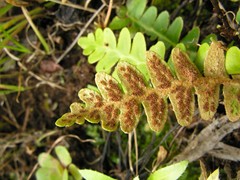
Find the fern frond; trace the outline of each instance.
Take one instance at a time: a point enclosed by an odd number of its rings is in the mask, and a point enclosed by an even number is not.
[[[89,56],[88,59],[89,63],[96,63],[97,61],[96,70],[98,72],[102,72],[110,73],[112,69],[120,60],[124,60],[131,64],[134,64],[147,78],[147,70],[145,61],[146,59],[146,44],[145,39],[142,33],[137,33],[131,41],[130,31],[126,28],[122,28],[117,41],[114,34],[111,29],[107,28],[103,29],[97,29],[95,33],[91,33],[86,37],[81,37],[77,43],[84,49],[83,54]]]
[[[167,119],[168,107],[168,103],[167,99],[169,98],[176,116],[178,123],[183,126],[192,124],[195,108],[195,100],[194,95],[197,95],[198,106],[201,116],[204,120],[208,120],[212,119],[218,106],[219,99],[220,85],[223,85],[224,103],[227,115],[232,122],[240,119],[240,81],[237,77],[229,78],[225,70],[224,63],[225,59],[224,55],[224,51],[219,42],[213,42],[210,47],[204,63],[204,75],[201,74],[195,65],[189,58],[187,54],[183,52],[178,48],[174,48],[172,52],[172,58],[174,67],[176,72],[176,76],[173,75],[167,63],[160,58],[155,52],[148,52],[147,57],[147,65],[150,77],[151,83],[147,83],[143,74],[132,65],[127,62],[119,62],[116,68],[121,83],[125,88],[124,92],[118,81],[111,76],[103,72],[97,73],[95,80],[100,93],[87,89],[80,90],[79,95],[84,104],[74,103],[70,106],[71,112],[65,114],[55,122],[57,126],[67,126],[71,125],[75,122],[79,124],[84,123],[84,119],[92,123],[96,123],[101,122],[102,128],[108,131],[116,131],[119,122],[123,132],[127,133],[131,132],[137,126],[143,108],[147,117],[148,124],[153,131],[160,131],[164,126]]]
[[[181,17],[177,17],[171,24],[169,14],[167,11],[164,11],[159,14],[157,12],[157,8],[153,6],[147,7],[147,0],[128,0],[126,7],[122,7],[119,11],[118,16],[113,19],[109,26],[112,29],[120,29],[124,27],[128,27],[134,32],[140,31],[145,33],[150,36],[150,39],[153,40],[157,39],[164,42],[167,49],[171,46],[175,47],[179,43],[181,34],[183,27],[183,21]],[[186,35],[181,42],[187,45],[191,49],[195,46],[199,38],[200,32],[199,28],[195,27]]]

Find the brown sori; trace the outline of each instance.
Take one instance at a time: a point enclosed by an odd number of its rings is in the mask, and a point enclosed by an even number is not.
[[[238,76],[229,77],[226,73],[224,63],[225,63],[224,50],[219,42],[213,42],[211,45],[204,63],[204,75],[201,74],[193,62],[189,59],[188,55],[178,48],[172,49],[172,59],[176,74],[176,76],[172,73],[166,62],[159,57],[155,52],[147,52],[147,65],[151,82],[146,82],[144,77],[134,66],[124,62],[119,62],[116,68],[121,84],[111,76],[102,72],[96,73],[95,80],[100,93],[86,88],[79,91],[79,97],[84,103],[74,103],[70,106],[71,112],[65,114],[55,122],[57,126],[72,126],[74,123],[81,124],[86,120],[92,123],[97,123],[101,122],[102,128],[108,131],[116,131],[119,123],[123,132],[128,133],[132,132],[137,125],[141,115],[144,109],[150,128],[154,131],[161,131],[167,119],[168,109],[168,103],[167,99],[169,98],[176,116],[178,123],[183,126],[192,124],[195,108],[195,94],[197,95],[198,109],[203,120],[211,120],[215,114],[219,103],[220,86],[223,86],[222,90],[224,98],[224,102],[226,113],[230,121],[235,121],[240,119],[240,81]]]

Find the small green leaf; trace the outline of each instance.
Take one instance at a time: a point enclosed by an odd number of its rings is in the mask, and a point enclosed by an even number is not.
[[[137,33],[133,39],[132,47],[131,51],[131,55],[132,55],[138,59],[140,61],[145,61],[146,59],[146,44],[145,39],[142,33]]]
[[[79,171],[83,178],[87,180],[97,180],[95,179],[100,180],[115,180],[115,179],[108,176],[104,174],[93,170],[85,169],[80,169]]]
[[[72,161],[72,159],[67,149],[65,148],[67,147],[62,146],[59,146],[55,147],[55,152],[58,158],[65,167],[67,167]]]
[[[36,176],[37,180],[62,180],[62,176],[63,177],[61,173],[55,168],[53,168],[41,167],[43,168],[39,168],[36,173]]]
[[[219,180],[219,169],[217,169],[212,173],[211,173],[209,177],[208,176],[207,180]]]
[[[104,35],[104,40],[105,46],[112,48],[116,48],[116,40],[115,36],[113,32],[110,28],[107,28],[103,31]],[[96,39],[97,39],[98,34],[95,35]]]
[[[226,55],[226,59],[225,63],[226,69],[229,75],[230,74],[240,74],[240,49],[238,47],[234,46],[232,47],[227,51]]]
[[[155,45],[151,46],[149,50],[154,52],[158,54],[162,60],[163,58],[164,60],[165,54],[165,48],[166,50],[164,43],[162,41],[158,41]]]
[[[98,61],[102,58],[103,58],[103,57],[105,54],[105,49],[103,48],[100,48],[96,49],[93,53],[89,55],[88,60],[89,63],[92,64]]]
[[[113,30],[122,29],[125,27],[127,27],[130,22],[130,19],[126,18],[124,18],[125,15],[127,11],[127,8],[124,6],[122,6],[117,12],[118,16],[114,17],[112,21],[110,22],[109,27],[110,28]]]
[[[156,29],[159,29],[160,32],[166,32],[169,25],[169,13],[166,11],[164,11],[160,13],[156,20],[156,24],[155,22],[154,27]]]
[[[183,173],[185,171],[188,164],[188,161],[181,161],[181,162],[165,167],[158,170],[152,173],[148,178],[148,180],[175,180],[179,178]]]
[[[201,72],[203,72],[204,66],[204,61],[207,55],[209,49],[209,45],[206,43],[202,43],[204,44],[201,44],[199,48],[197,53],[197,57],[194,63],[195,63],[198,68]]]
[[[41,167],[50,168],[54,167],[58,169],[62,170],[62,168],[60,162],[58,161],[53,157],[50,154],[46,153],[41,153],[38,157],[38,161]]]
[[[130,32],[126,29],[128,28],[123,28],[119,35],[118,43],[117,45],[117,49],[124,53],[124,54],[128,54],[130,52],[131,46],[131,39]]]
[[[68,170],[67,169],[63,169],[65,170],[63,171],[61,180],[69,180],[68,177]]]
[[[82,177],[78,168],[76,168],[78,167],[73,164],[70,164],[68,168],[69,171],[74,178],[76,180],[81,180],[82,178]]]
[[[137,176],[132,179],[134,180],[140,180],[139,176]]]
[[[211,44],[212,41],[217,41],[217,36],[214,34],[210,34],[204,38],[201,43],[201,44],[206,43]]]
[[[118,17],[114,17],[109,26],[112,30],[119,29],[121,29],[125,27],[129,24],[130,20],[128,19],[121,19]]]
[[[183,21],[181,17],[179,17],[175,19],[169,27],[169,28],[166,35],[174,42],[177,43],[180,37],[183,26]]]
[[[155,21],[157,17],[157,8],[153,6],[152,6],[148,8],[142,16],[141,19],[143,23],[147,26],[153,26]],[[149,18],[150,17],[152,18]]]
[[[200,33],[200,29],[198,27],[194,27],[194,28],[190,30],[187,34],[181,41],[181,43],[183,43],[185,45],[186,49],[190,50],[191,51],[195,51],[197,48],[197,44],[199,39]]]
[[[146,7],[147,1],[148,0],[132,0],[127,2],[127,7],[129,11],[130,15],[131,15],[138,19],[141,17]]]
[[[239,25],[240,23],[240,8],[239,8],[237,13],[236,16],[236,20]]]

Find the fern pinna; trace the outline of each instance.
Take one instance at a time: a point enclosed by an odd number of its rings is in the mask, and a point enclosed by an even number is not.
[[[205,120],[210,120],[214,115],[218,106],[220,85],[223,85],[224,102],[226,113],[231,121],[237,121],[240,117],[240,81],[236,78],[229,78],[225,70],[224,63],[225,59],[224,55],[224,51],[219,42],[213,42],[211,45],[204,63],[204,77],[199,71],[186,54],[178,48],[172,49],[172,58],[176,73],[176,78],[172,73],[166,62],[159,58],[157,54],[153,52],[147,52],[147,65],[150,76],[151,83],[147,82],[142,74],[132,65],[126,62],[119,62],[116,68],[122,85],[126,88],[123,90],[117,81],[111,76],[103,72],[98,72],[95,79],[99,92],[88,89],[83,89],[79,91],[79,97],[85,103],[74,103],[70,106],[71,112],[65,114],[55,122],[57,126],[70,126],[75,123],[79,124],[83,124],[85,119],[92,123],[97,123],[101,122],[102,128],[108,131],[116,131],[119,122],[123,132],[127,133],[132,132],[137,125],[143,109],[147,117],[148,124],[153,131],[160,131],[164,126],[167,119],[168,109],[168,103],[167,99],[169,98],[179,124],[183,126],[186,126],[192,123],[195,109],[195,99],[194,94],[196,94],[201,117]]]

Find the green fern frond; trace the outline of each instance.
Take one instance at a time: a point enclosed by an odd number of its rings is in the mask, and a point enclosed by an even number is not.
[[[125,61],[137,67],[137,69],[141,71],[148,80],[149,77],[146,65],[146,44],[145,39],[142,33],[138,33],[131,39],[130,31],[126,28],[122,28],[117,41],[114,34],[110,28],[106,28],[103,30],[98,28],[95,33],[91,33],[86,37],[81,37],[78,42],[78,43],[83,50],[84,55],[88,56],[88,61],[90,64],[97,63],[96,67],[96,71],[99,72],[113,73],[116,79],[116,72],[111,72],[114,66],[120,61]],[[157,53],[159,53],[161,57],[164,56],[165,50],[164,43],[159,42],[151,48],[154,51],[158,51],[159,47],[163,50]]]
[[[181,34],[183,27],[183,21],[181,17],[177,17],[171,24],[169,14],[167,11],[164,11],[159,14],[158,15],[157,8],[153,6],[147,7],[147,0],[128,0],[126,7],[122,7],[119,11],[117,16],[113,19],[109,26],[112,29],[120,29],[124,27],[128,27],[132,32],[136,32],[140,31],[145,33],[150,36],[150,39],[153,40],[157,39],[164,42],[167,49],[171,46],[175,47],[179,43]],[[181,42],[185,44],[186,43],[188,50],[194,47],[199,39],[200,31],[198,27],[195,27],[183,38]]]
[[[212,119],[218,106],[219,99],[220,85],[223,85],[224,103],[227,115],[232,122],[240,119],[240,82],[237,77],[229,78],[226,72],[224,65],[225,60],[224,51],[219,42],[213,42],[209,49],[204,62],[204,74],[200,73],[196,66],[190,59],[188,55],[178,48],[172,49],[172,60],[176,72],[176,76],[172,74],[169,67],[166,62],[159,57],[155,52],[147,52],[147,65],[150,77],[151,83],[146,82],[143,74],[132,65],[127,62],[119,62],[116,68],[121,85],[125,87],[124,92],[118,81],[111,76],[103,72],[97,73],[95,79],[99,92],[88,89],[81,89],[78,95],[84,104],[74,103],[70,106],[71,112],[65,114],[55,122],[57,126],[71,126],[75,121],[78,125],[84,123],[84,119],[92,123],[96,123],[101,122],[102,128],[108,131],[115,131],[119,123],[123,132],[127,133],[131,132],[137,125],[144,108],[150,128],[154,131],[160,131],[164,126],[167,119],[168,107],[168,103],[167,99],[169,98],[179,124],[183,126],[192,124],[195,108],[195,93],[197,96],[198,106],[201,117],[205,120]]]

